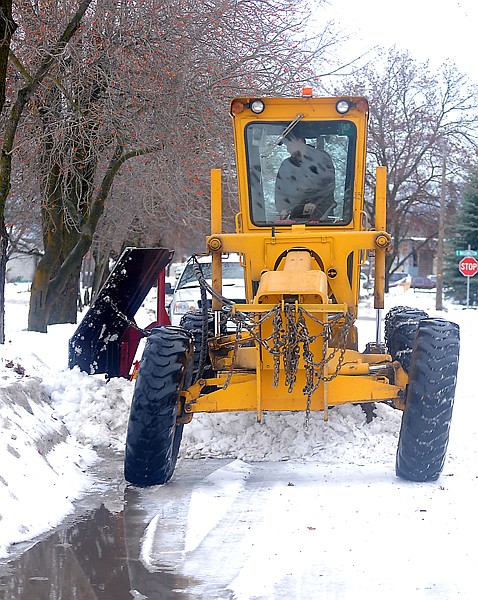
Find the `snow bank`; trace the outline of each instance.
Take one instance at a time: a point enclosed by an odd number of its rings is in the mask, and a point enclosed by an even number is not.
[[[34,379],[26,379],[15,384],[2,387],[0,395],[0,556],[6,556],[8,544],[30,539],[57,524],[60,519],[74,509],[73,500],[92,483],[84,470],[96,460],[96,453],[77,442],[70,434],[49,403],[49,399],[40,382]]]

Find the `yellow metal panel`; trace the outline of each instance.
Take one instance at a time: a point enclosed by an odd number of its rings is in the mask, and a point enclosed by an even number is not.
[[[340,375],[328,383],[328,402],[329,406],[351,403],[366,402],[377,402],[387,400],[393,400],[399,398],[402,392],[402,388],[390,384],[384,379],[375,379],[364,376],[346,376]],[[254,378],[250,380],[234,383],[234,377],[232,382],[228,387],[197,398],[188,403],[186,412],[213,412],[256,411],[258,406],[257,395],[257,382]],[[305,411],[307,404],[307,399],[301,390],[305,384],[305,373],[300,370],[293,390],[290,394],[281,380],[277,388],[273,387],[273,375],[272,370],[263,370],[261,379],[262,399],[260,406],[262,411],[292,411],[296,410]],[[311,398],[311,410],[324,410],[324,387],[322,382]]]
[[[221,169],[212,169],[211,172],[211,234],[220,234],[222,231],[222,200],[221,177]]]
[[[284,271],[290,271],[294,272],[303,271],[309,271],[312,267],[312,261],[311,257],[310,252],[294,249],[289,253],[288,252],[284,265]],[[305,231],[305,225],[301,225],[301,230]],[[293,229],[298,226],[293,226],[292,231]]]
[[[222,269],[221,252],[212,252],[212,287],[218,294],[222,294]],[[222,307],[222,303],[220,299],[213,296],[212,299],[212,311],[220,311]]]
[[[380,231],[386,229],[386,168],[382,166],[376,167],[376,191],[375,214],[375,221],[376,229]],[[378,246],[375,252],[375,272],[374,277],[375,281],[374,292],[374,307],[377,309],[383,309],[384,305],[385,277],[385,255],[387,247],[385,242]]]
[[[240,347],[235,350],[235,354],[233,364],[234,369],[255,371],[257,364],[257,357],[256,355],[257,351],[255,347]],[[215,369],[224,371],[230,369],[233,355],[233,351],[224,356],[215,357],[214,364]]]
[[[349,307],[345,304],[334,304],[330,303],[328,304],[301,304],[300,306],[306,311],[313,313],[346,313]],[[235,309],[243,312],[262,313],[269,311],[276,307],[276,303],[272,304],[234,304]]]
[[[386,204],[387,190],[386,167],[382,166],[378,166],[376,169],[376,192],[375,215],[375,227],[377,231],[386,230]]]
[[[329,301],[327,292],[328,286],[326,275],[321,271],[296,272],[276,271],[270,271],[263,274],[257,293],[255,302],[260,303],[264,302],[269,303],[280,302],[281,296],[286,295],[295,295],[299,294],[305,297],[300,301],[311,303],[315,301],[325,304]]]

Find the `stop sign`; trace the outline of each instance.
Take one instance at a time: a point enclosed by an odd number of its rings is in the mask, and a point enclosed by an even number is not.
[[[462,275],[470,277],[475,275],[478,271],[478,262],[473,256],[469,256],[462,259],[459,263],[459,269]]]

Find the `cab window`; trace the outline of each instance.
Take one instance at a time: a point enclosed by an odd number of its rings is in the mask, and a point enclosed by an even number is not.
[[[245,133],[251,218],[255,225],[263,225],[301,223],[312,226],[349,224],[352,217],[352,209],[356,136],[356,127],[351,121],[300,121],[295,124],[286,122],[253,122],[246,125]]]

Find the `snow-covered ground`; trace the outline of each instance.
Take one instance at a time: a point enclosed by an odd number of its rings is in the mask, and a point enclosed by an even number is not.
[[[74,509],[75,500],[95,483],[87,468],[98,459],[95,449],[106,446],[122,451],[133,384],[120,378],[106,382],[103,376],[91,376],[67,368],[67,344],[76,326],[54,326],[45,334],[27,332],[28,290],[26,284],[9,284],[7,288],[6,343],[0,347],[0,557],[8,556],[10,544],[30,539],[52,528]],[[300,461],[301,469],[320,464],[341,465],[342,474],[354,474],[355,492],[360,494],[359,476],[363,465],[387,466],[392,474],[401,414],[386,405],[378,405],[376,418],[368,424],[360,407],[346,406],[332,410],[326,424],[319,414],[312,414],[308,430],[304,429],[304,414],[266,414],[263,424],[256,424],[254,414],[198,415],[185,427],[180,459],[207,457],[237,458],[239,466],[256,461]],[[465,564],[478,563],[476,500],[478,496],[478,396],[474,379],[475,336],[478,329],[478,311],[449,306],[442,316],[461,324],[461,355],[455,407],[447,461],[442,478],[431,484],[404,483],[403,501],[409,504],[409,519],[421,518],[426,511],[433,513],[434,523],[443,523],[443,531],[429,531],[430,555],[422,557],[425,565],[441,548],[448,547],[455,568],[465,556]],[[380,543],[389,529],[390,535],[399,530],[403,515],[396,515],[396,486],[377,482],[377,504],[367,510],[380,518],[367,520],[367,544]],[[396,304],[423,307],[435,316],[434,294],[399,290],[386,296],[387,309]],[[359,328],[360,347],[373,339],[375,325],[369,299],[361,305]],[[456,588],[455,580],[468,574],[451,570],[443,575],[457,595],[436,594],[433,585],[419,598],[442,598],[469,597],[466,592],[471,586]],[[344,487],[336,476],[332,477],[324,492],[328,506],[341,506]],[[386,559],[396,561],[397,577],[408,548],[397,548],[397,555]],[[468,535],[460,541],[453,532],[464,524]],[[347,526],[336,529],[344,535],[358,525],[347,521]],[[347,556],[348,564],[360,563],[360,555]],[[377,570],[385,559],[377,546]],[[246,583],[241,581],[241,598],[248,598]],[[364,491],[375,484],[368,479],[363,482]],[[282,539],[280,547],[287,548],[287,540]],[[188,539],[200,534],[191,530]],[[145,323],[152,320],[145,310]]]

